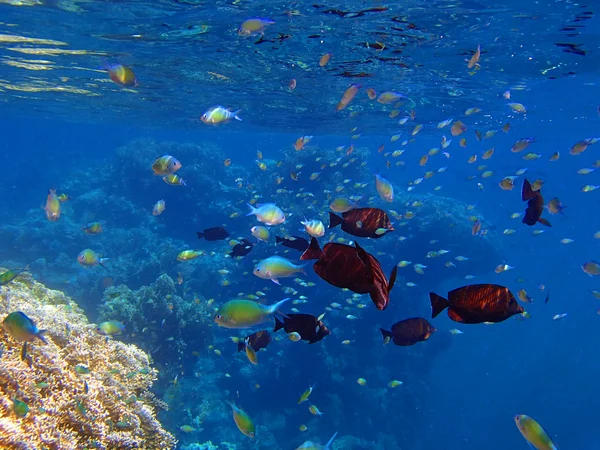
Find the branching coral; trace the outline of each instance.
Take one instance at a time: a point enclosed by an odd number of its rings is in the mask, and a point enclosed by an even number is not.
[[[0,339],[5,351],[0,359],[0,447],[19,449],[71,449],[94,448],[117,449],[169,449],[175,447],[176,439],[163,429],[154,416],[152,402],[145,402],[141,396],[157,378],[157,371],[150,367],[149,357],[137,347],[98,335],[75,303],[61,293],[48,289],[25,275],[2,289],[0,300],[0,314],[2,318],[12,311],[22,311],[35,321],[39,329],[47,329],[48,345],[39,342],[28,343],[28,353],[23,359],[22,344],[5,333]],[[30,409],[26,416],[21,418],[13,412],[13,402],[15,398],[26,403]],[[88,369],[76,371],[78,364]]]

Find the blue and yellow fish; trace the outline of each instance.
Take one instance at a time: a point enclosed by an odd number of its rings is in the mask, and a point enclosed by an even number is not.
[[[38,339],[46,344],[48,343],[44,336],[45,330],[39,330],[32,319],[30,319],[27,315],[20,311],[9,313],[2,322],[2,328],[15,339],[22,342],[31,342]]]

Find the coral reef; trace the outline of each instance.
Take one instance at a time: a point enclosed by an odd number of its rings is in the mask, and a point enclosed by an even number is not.
[[[120,449],[171,449],[177,444],[175,438],[163,429],[154,416],[152,402],[145,402],[144,396],[157,378],[157,371],[150,367],[149,357],[137,347],[98,335],[81,310],[72,300],[59,291],[51,291],[25,274],[1,289],[0,318],[14,311],[22,311],[32,319],[40,329],[46,329],[47,345],[39,341],[28,344],[26,356],[22,352],[23,345],[4,332],[1,338],[3,352],[0,361],[0,447],[16,449],[57,449],[64,450],[89,448]],[[26,414],[16,414],[13,410],[13,401],[23,401],[30,408]]]
[[[169,362],[171,367],[165,369],[173,378],[180,368],[173,365],[173,354],[187,354],[190,359],[192,351],[204,350],[213,340],[211,328],[213,310],[203,297],[189,295],[184,299],[178,293],[177,286],[172,278],[164,274],[151,284],[133,291],[124,285],[106,288],[103,301],[99,308],[99,321],[110,320],[119,320],[125,324],[127,334],[135,336],[143,336],[143,348],[147,351],[151,351],[154,359],[159,363]]]

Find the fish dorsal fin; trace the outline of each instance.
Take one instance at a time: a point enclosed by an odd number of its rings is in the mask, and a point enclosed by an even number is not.
[[[533,191],[533,190],[530,183],[527,179],[524,179],[522,190],[522,201],[527,201],[537,196],[537,192]]]
[[[371,264],[367,253],[355,240],[355,248],[357,252],[357,255],[359,258],[367,268],[371,269]]]
[[[390,272],[390,276],[387,289],[388,293],[391,291],[395,283],[397,275],[398,267],[399,266],[394,266],[391,273]]]
[[[312,237],[309,246],[301,256],[300,259],[301,260],[321,259],[324,255],[324,254],[320,247],[316,238]]]

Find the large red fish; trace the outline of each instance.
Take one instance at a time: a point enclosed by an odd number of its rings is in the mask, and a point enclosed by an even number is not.
[[[397,265],[393,269],[388,282],[377,259],[368,253],[355,242],[355,247],[336,243],[327,243],[322,251],[316,239],[312,238],[309,247],[299,259],[304,260],[318,259],[313,266],[315,273],[328,283],[339,288],[346,288],[356,293],[363,294],[369,294],[377,309],[382,310],[386,308],[389,303],[389,294],[395,282],[397,271]]]
[[[538,222],[549,227],[552,226],[549,221],[540,217],[545,207],[543,196],[542,198],[541,190],[535,191],[532,188],[530,182],[526,179],[524,179],[522,190],[522,201],[528,201],[528,204],[522,222],[527,225],[532,226]]]
[[[381,237],[390,231],[394,230],[393,226],[386,212],[377,208],[356,208],[343,213],[341,218],[330,211],[330,222],[329,229],[333,228],[341,224],[342,230],[354,236],[359,237],[372,238],[376,239]]]
[[[518,304],[514,296],[507,287],[491,284],[476,284],[458,288],[449,292],[448,300],[432,292],[429,292],[432,310],[432,318],[434,318],[445,309],[448,308],[448,315],[450,319],[456,322],[468,324],[491,322],[495,323],[504,321],[514,315],[522,313],[524,309]]]

